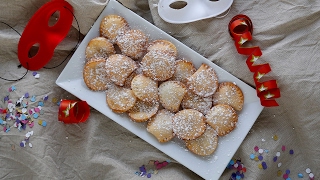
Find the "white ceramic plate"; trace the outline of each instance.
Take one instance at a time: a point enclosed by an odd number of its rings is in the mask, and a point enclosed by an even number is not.
[[[56,81],[57,85],[71,93],[80,99],[86,101],[91,106],[111,119],[171,157],[185,166],[205,179],[218,179],[221,175],[232,157],[244,139],[264,107],[262,107],[254,89],[240,80],[203,57],[191,49],[148,22],[133,12],[129,10],[115,0],[110,1],[82,42]],[[186,149],[182,141],[178,140],[177,138],[172,141],[163,144],[158,142],[154,136],[147,132],[146,128],[144,123],[136,123],[130,120],[127,115],[116,114],[109,109],[105,100],[105,92],[94,92],[89,90],[83,81],[82,72],[85,60],[85,49],[88,42],[93,38],[99,36],[99,26],[102,18],[109,14],[116,14],[122,16],[127,20],[131,27],[143,30],[145,33],[150,35],[151,41],[157,39],[165,39],[174,43],[177,47],[179,54],[183,54],[186,59],[192,60],[195,66],[198,67],[204,62],[214,68],[217,73],[220,82],[225,81],[230,81],[234,82],[242,89],[245,98],[243,110],[239,113],[239,120],[236,129],[226,136],[219,139],[218,147],[213,155],[206,157],[201,157],[194,154]]]

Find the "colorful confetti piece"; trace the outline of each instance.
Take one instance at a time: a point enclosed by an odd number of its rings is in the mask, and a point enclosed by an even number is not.
[[[36,101],[36,97],[34,96],[32,96],[30,100],[31,102],[35,102]]]
[[[250,154],[250,159],[253,159],[251,160],[255,159],[255,155],[254,154]]]
[[[311,173],[311,169],[309,168],[307,168],[306,171],[307,174]]]
[[[273,140],[277,141],[278,140],[278,136],[276,135],[274,135],[272,136]]]
[[[291,155],[295,153],[294,152],[292,149],[289,151],[289,155],[290,153]]]
[[[274,163],[275,162],[277,161],[277,157],[276,155],[273,159]]]
[[[47,94],[46,96],[44,96],[43,100],[46,101],[47,101],[49,97],[48,96]]]
[[[161,162],[152,160],[150,160],[147,166],[143,165],[139,167],[139,171],[135,172],[136,175],[143,177],[151,178],[152,174],[157,174],[159,169],[160,169],[166,166],[171,162],[169,161],[165,161]]]
[[[258,151],[261,155],[264,151],[263,149],[259,149]]]

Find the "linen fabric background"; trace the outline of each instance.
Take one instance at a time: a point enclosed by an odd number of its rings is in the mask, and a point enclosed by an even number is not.
[[[319,71],[320,67],[320,1],[314,0],[288,0],[272,1],[264,0],[256,1],[234,0],[229,13],[224,18],[212,18],[180,25],[167,23],[160,18],[157,11],[158,0],[118,0],[124,5],[208,59],[250,85],[254,86],[253,73],[249,72],[245,62],[247,56],[239,55],[228,32],[228,24],[231,18],[238,14],[246,14],[251,18],[254,26],[252,44],[259,46],[264,53],[258,62],[269,62],[273,71],[268,76],[278,80],[278,85],[281,91],[281,98],[277,99],[280,106],[264,109],[249,133],[233,157],[241,159],[247,169],[244,179],[261,180],[278,179],[276,171],[290,169],[290,179],[297,179],[297,173],[303,173],[306,179],[305,169],[310,168],[317,180],[320,176],[320,132],[320,75]],[[44,113],[39,119],[47,121],[47,126],[43,127],[37,124],[31,129],[19,132],[17,128],[13,128],[8,132],[0,131],[0,179],[142,179],[135,174],[141,165],[146,164],[151,160],[172,160],[168,166],[160,170],[152,179],[202,179],[194,173],[133,134],[97,111],[92,108],[90,117],[86,123],[67,125],[57,121],[58,105],[52,102],[51,98],[64,99],[77,99],[74,96],[57,86],[55,82],[68,60],[56,69],[41,69],[37,71],[40,75],[40,79],[35,79],[30,71],[22,80],[15,82],[0,80],[0,107],[4,108],[7,104],[2,100],[7,94],[13,102],[27,92],[35,96],[38,100],[49,94],[49,99],[43,107]],[[20,36],[6,25],[0,22],[0,77],[11,79],[19,79],[25,72],[25,68],[18,68],[17,47]],[[49,1],[41,0],[1,0],[0,5],[0,21],[7,23],[21,34],[33,14],[44,4]],[[75,16],[79,22],[82,39],[109,1],[106,0],[66,0],[73,6]],[[72,50],[78,40],[78,29],[74,20],[73,25],[68,35],[56,49],[53,58],[45,67],[51,67],[60,63]],[[269,167],[265,170],[258,169],[258,162],[249,159],[249,155],[254,152],[254,145],[270,151],[263,154],[264,160]],[[29,138],[34,147],[19,147],[20,142],[24,139],[26,132],[34,130],[34,135]],[[233,170],[225,170],[220,179],[229,179]],[[273,158],[278,151],[282,152],[277,162],[273,162]],[[12,85],[17,89],[13,92],[7,91]],[[276,134],[279,138],[276,142],[271,138]],[[289,149],[295,150],[293,156],[288,153]],[[286,152],[281,151],[282,144],[286,146]],[[278,167],[280,161],[282,166]]]

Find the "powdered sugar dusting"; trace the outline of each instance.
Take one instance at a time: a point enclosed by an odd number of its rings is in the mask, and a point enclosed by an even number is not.
[[[159,81],[164,81],[172,77],[175,71],[175,57],[170,54],[163,51],[149,51],[143,58],[141,62],[141,67],[144,74],[154,80]]]
[[[174,132],[179,138],[188,140],[193,139],[195,139],[203,134],[205,130],[205,125],[204,118],[203,114],[195,110],[191,109],[184,109],[175,114],[174,118],[173,119],[173,130]]]
[[[148,39],[146,35],[141,31],[136,29],[132,29],[121,35],[117,36],[116,41],[116,42],[120,49],[123,54],[128,56],[134,59],[138,59],[142,57],[145,53],[146,52]]]
[[[206,97],[214,94],[218,87],[218,78],[213,68],[212,68],[205,64],[202,64],[198,70],[190,77],[187,80],[187,85],[190,90],[191,90],[196,94],[203,97]]]

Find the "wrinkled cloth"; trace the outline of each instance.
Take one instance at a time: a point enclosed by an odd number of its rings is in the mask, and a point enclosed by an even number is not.
[[[284,172],[289,169],[291,179],[297,179],[297,174],[302,173],[306,179],[309,175],[304,171],[309,167],[316,179],[320,178],[320,139],[320,71],[320,1],[312,0],[251,1],[239,0],[234,1],[228,14],[222,18],[211,18],[184,24],[171,24],[164,21],[160,18],[157,9],[158,0],[119,0],[122,4],[219,66],[254,87],[253,75],[248,69],[245,62],[247,57],[237,53],[234,43],[228,32],[228,24],[232,17],[238,14],[245,14],[251,18],[254,27],[252,44],[260,47],[263,53],[259,61],[269,63],[272,69],[268,76],[278,81],[278,85],[281,91],[281,98],[276,99],[280,106],[264,109],[234,156],[241,159],[246,168],[245,179],[264,180],[276,179],[278,170]],[[58,121],[58,105],[51,99],[77,99],[54,83],[68,61],[70,57],[60,66],[53,69],[41,69],[36,72],[40,74],[39,80],[35,78],[30,70],[22,80],[14,82],[5,81],[0,79],[0,107],[5,109],[4,97],[8,95],[14,102],[27,92],[37,98],[36,102],[28,104],[35,108],[37,102],[46,96],[50,97],[43,107],[44,114],[38,118],[47,122],[46,128],[38,124],[35,119],[35,127],[20,131],[12,127],[8,133],[0,128],[0,179],[142,179],[134,173],[144,164],[148,164],[149,160],[170,161],[169,165],[152,175],[152,179],[202,179],[201,177],[172,159],[94,109],[91,109],[91,115],[87,122],[78,124],[64,124]],[[18,68],[17,47],[20,35],[4,24],[0,22],[0,77],[11,79],[18,79],[27,71],[23,68]],[[20,0],[0,1],[0,21],[7,23],[21,34],[32,15],[44,4],[49,1],[39,0],[24,1]],[[81,39],[86,35],[108,2],[107,0],[67,0],[74,7],[74,14],[78,21],[80,27]],[[52,67],[62,62],[77,44],[79,29],[74,20],[73,25],[67,37],[57,46],[53,58],[45,67]],[[269,150],[262,155],[269,168],[264,170],[258,168],[259,161],[250,160],[250,154],[255,153],[254,146]],[[33,147],[20,147],[20,143],[29,131],[35,132],[29,140]],[[226,169],[220,179],[229,179],[233,170]],[[278,151],[282,155],[273,163],[273,158]],[[17,89],[12,92],[7,89],[13,86]],[[273,139],[274,134],[278,136],[278,141]],[[294,155],[289,154],[290,149],[294,150]],[[281,150],[282,146],[286,147],[285,151]],[[280,161],[282,165],[278,167]]]

